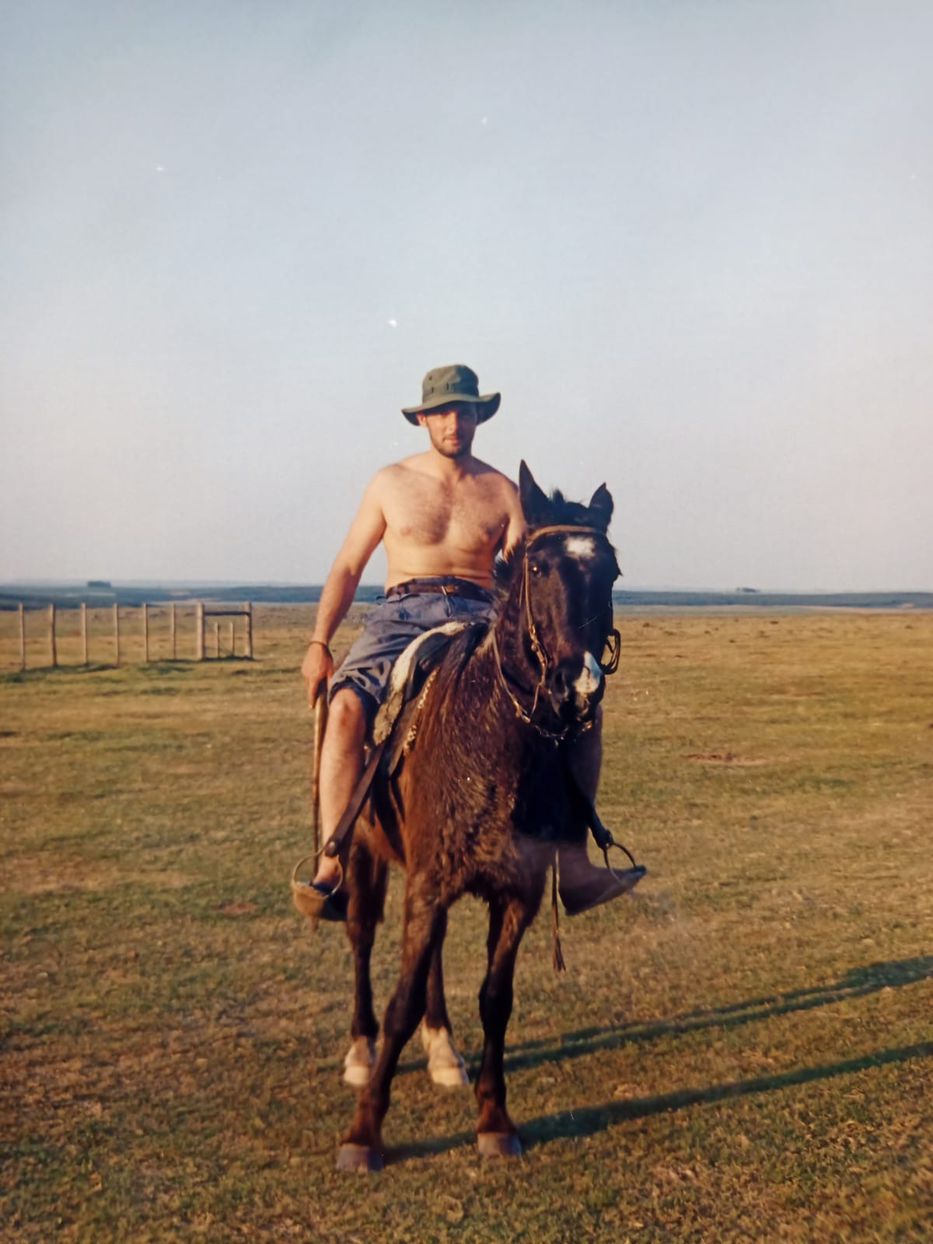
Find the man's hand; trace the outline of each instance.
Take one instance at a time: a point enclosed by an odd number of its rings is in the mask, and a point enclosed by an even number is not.
[[[334,672],[335,665],[328,646],[322,641],[312,641],[305,655],[301,668],[302,676],[306,679],[309,706],[313,707],[320,693],[326,690],[327,681]]]

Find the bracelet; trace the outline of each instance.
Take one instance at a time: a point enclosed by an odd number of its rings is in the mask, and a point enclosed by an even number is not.
[[[309,647],[314,645],[321,646],[332,660],[332,654],[327,642],[317,639],[312,639],[309,643]]]

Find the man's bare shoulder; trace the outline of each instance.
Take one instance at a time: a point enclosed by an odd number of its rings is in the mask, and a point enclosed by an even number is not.
[[[398,478],[412,471],[424,472],[430,463],[432,456],[430,452],[424,452],[411,455],[396,462],[383,467],[380,474],[392,478]]]
[[[417,469],[415,464],[417,456],[383,466],[372,476],[367,489],[377,496],[397,486],[413,469]]]
[[[476,476],[484,479],[495,485],[500,486],[509,493],[517,495],[518,491],[516,484],[502,472],[488,464],[477,459],[473,459],[473,472]]]
[[[425,461],[430,455],[413,455],[394,463],[387,464],[378,470],[369,482],[368,491],[377,500],[382,500],[395,495],[399,490],[411,486],[413,475],[426,476],[430,474]]]

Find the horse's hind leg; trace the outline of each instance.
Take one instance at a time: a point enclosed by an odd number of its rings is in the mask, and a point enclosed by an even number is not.
[[[428,1072],[433,1083],[446,1087],[460,1087],[470,1084],[464,1061],[452,1040],[452,1027],[446,1007],[443,976],[442,953],[448,918],[444,912],[441,930],[431,960],[427,984],[426,1007],[421,1029],[421,1040],[428,1057]]]
[[[520,1140],[506,1109],[506,1088],[503,1067],[505,1035],[512,1008],[514,965],[521,938],[534,912],[518,899],[491,906],[488,946],[488,969],[480,993],[480,1010],[484,1033],[483,1055],[475,1089],[479,1110],[477,1141],[480,1154],[484,1156],[518,1156],[522,1151]]]
[[[373,1007],[370,965],[376,925],[382,915],[387,883],[387,867],[358,840],[353,847],[348,865],[350,897],[347,916],[347,933],[351,944],[354,963],[354,1004],[351,1025],[351,1043],[344,1060],[343,1081],[358,1089],[368,1083],[374,1063],[378,1025]]]
[[[406,895],[401,974],[384,1017],[382,1045],[368,1085],[361,1091],[353,1123],[341,1143],[337,1160],[338,1170],[379,1170],[383,1164],[381,1125],[389,1105],[391,1082],[402,1050],[417,1026],[424,1012],[431,957],[442,930],[444,912],[437,906],[435,896],[415,886],[410,878]]]

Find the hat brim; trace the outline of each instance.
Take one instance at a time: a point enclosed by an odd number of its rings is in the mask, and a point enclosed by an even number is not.
[[[495,414],[499,407],[501,399],[501,393],[494,393],[489,395],[475,396],[464,394],[447,394],[432,401],[410,408],[402,408],[402,413],[411,424],[417,425],[417,415],[428,414],[433,411],[461,404],[469,404],[477,409],[477,425],[485,422]]]

